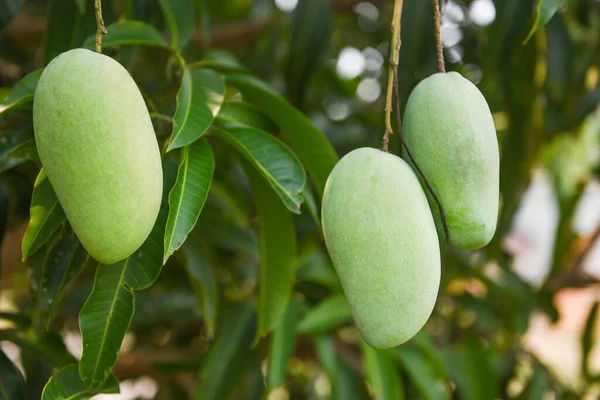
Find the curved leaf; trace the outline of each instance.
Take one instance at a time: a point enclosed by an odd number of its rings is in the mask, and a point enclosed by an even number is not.
[[[326,137],[314,126],[308,118],[281,97],[274,93],[270,87],[258,79],[249,75],[239,74],[231,74],[226,76],[226,81],[239,89],[245,98],[260,107],[281,129],[281,135],[291,146],[295,151],[305,167],[312,180],[318,195],[321,197],[329,174],[337,162],[338,157],[333,147]]]
[[[46,253],[42,266],[42,271],[37,300],[37,307],[40,319],[45,326],[48,327],[61,299],[65,288],[80,271],[84,266],[87,254],[85,250],[77,238],[71,227],[67,225],[63,228]]]
[[[164,256],[163,263],[165,263],[169,256],[184,243],[190,231],[194,228],[208,195],[214,171],[214,157],[211,147],[205,139],[201,139],[183,148],[176,182],[169,195],[169,212],[164,239]]]
[[[150,234],[141,247],[127,259],[127,269],[125,272],[124,282],[131,288],[135,290],[141,290],[150,287],[158,278],[162,269],[163,264],[164,242],[165,229],[168,216],[168,195],[175,182],[177,170],[176,165],[168,160],[163,161],[163,191],[161,204],[158,217]]]
[[[9,110],[33,101],[34,94],[40,77],[43,71],[43,67],[30,73],[21,79],[13,88],[4,101],[4,102],[0,107],[0,115]]]
[[[245,164],[244,169],[250,184],[260,219],[260,252],[261,256],[260,277],[260,290],[258,304],[258,325],[255,341],[277,326],[281,321],[291,295],[294,278],[296,255],[296,240],[294,224],[292,216],[261,176],[251,167]]]
[[[197,234],[191,233],[190,236],[183,246],[186,260],[186,269],[198,298],[201,314],[206,324],[209,337],[214,335],[216,320],[218,311],[219,301],[218,285],[213,274],[212,267],[203,253],[203,249]]]
[[[0,172],[3,172],[13,168],[23,163],[29,159],[36,159],[32,152],[37,152],[33,138],[33,132],[26,130],[10,130],[12,131],[3,132],[0,136]]]
[[[18,369],[1,349],[0,352],[0,400],[26,400],[25,381],[21,373]]]
[[[39,174],[34,184],[32,199],[30,210],[30,220],[22,241],[22,259],[24,261],[46,243],[66,218],[65,214],[48,179],[43,168]]]
[[[276,126],[271,119],[264,115],[260,109],[252,104],[240,101],[225,100],[218,115],[219,119],[227,120],[232,122],[236,122],[241,124],[251,126],[267,132],[276,132]]]
[[[600,305],[600,302],[596,301],[592,306],[587,317],[583,332],[581,339],[582,353],[582,371],[585,377],[589,379],[592,377],[591,364],[592,359],[591,352],[594,345],[595,336],[594,328],[597,324],[600,327],[600,324],[597,323]]]
[[[443,400],[447,398],[446,394],[442,390],[438,384],[438,379],[433,372],[433,369],[428,360],[424,357],[416,350],[407,346],[399,346],[390,351],[390,355],[400,362],[410,379],[412,384],[415,386],[424,400]]]
[[[561,0],[537,0],[534,23],[529,33],[524,41],[524,44],[527,43],[536,31],[544,27],[550,20],[558,10]]]
[[[325,333],[341,325],[350,319],[350,309],[344,296],[340,294],[334,295],[324,300],[317,306],[309,311],[302,319],[299,323],[297,329],[299,333],[308,334],[316,334]]]
[[[93,390],[100,388],[110,373],[116,362],[121,345],[134,313],[134,293],[124,285],[124,278],[127,267],[127,259],[117,264],[109,265],[98,265],[92,291],[84,305],[79,316],[79,322],[83,343],[83,352],[79,367],[80,376],[87,387]]]
[[[219,128],[215,127],[211,131],[234,147],[259,170],[289,210],[299,214],[303,199],[302,192],[306,183],[306,175],[301,163],[290,149],[272,135],[255,128],[218,119]]]
[[[177,108],[173,120],[173,131],[167,151],[190,144],[202,136],[210,126],[221,108],[223,102],[225,89],[222,77],[215,71],[200,68],[194,69],[185,67],[180,89],[177,95]]]
[[[283,384],[288,368],[288,364],[294,350],[295,340],[295,334],[297,319],[297,303],[293,298],[289,302],[281,323],[274,331],[271,339],[269,351],[267,379],[267,385],[270,390]]]
[[[112,24],[107,27],[107,34],[103,36],[102,45],[103,49],[125,45],[135,45],[154,46],[169,49],[169,47],[163,36],[152,26],[140,21],[124,21]],[[95,46],[95,35],[91,35],[86,40],[82,46],[92,50]]]
[[[113,375],[109,375],[103,385],[95,391],[91,391],[84,383],[79,375],[77,364],[69,364],[55,373],[46,384],[42,393],[42,400],[86,400],[98,393],[119,393],[119,384],[117,380]]]
[[[397,367],[389,356],[385,351],[374,349],[365,342],[361,340],[363,357],[365,366],[365,374],[373,390],[373,393],[377,399],[385,400],[387,399],[396,400],[400,400],[405,398],[402,382]]]
[[[171,47],[175,49],[184,47],[189,41],[194,29],[194,8],[191,0],[158,0],[167,24],[169,27]]]

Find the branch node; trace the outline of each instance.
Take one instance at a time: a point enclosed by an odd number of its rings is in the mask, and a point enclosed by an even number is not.
[[[95,42],[95,51],[101,54],[102,40],[102,35],[106,34],[108,33],[102,16],[102,7],[101,0],[95,0],[94,3],[95,14],[97,26]]]

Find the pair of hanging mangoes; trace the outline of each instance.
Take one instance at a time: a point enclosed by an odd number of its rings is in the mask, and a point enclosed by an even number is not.
[[[349,153],[340,160],[329,176],[322,201],[322,223],[325,242],[340,280],[356,324],[363,339],[374,348],[389,348],[406,342],[422,328],[433,311],[440,284],[441,267],[439,238],[445,240],[444,225],[437,205],[404,149],[403,156],[408,162],[392,154],[372,148],[359,148]],[[458,249],[473,250],[487,245],[495,234],[499,197],[499,152],[493,119],[485,98],[476,86],[456,72],[434,74],[417,85],[409,97],[403,120],[404,140],[412,156],[442,206],[450,245]]]

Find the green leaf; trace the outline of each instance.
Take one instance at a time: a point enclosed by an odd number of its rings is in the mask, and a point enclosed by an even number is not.
[[[122,342],[132,319],[134,312],[134,293],[124,285],[124,278],[127,265],[127,259],[117,264],[109,265],[98,265],[92,291],[84,305],[79,316],[79,322],[83,343],[83,352],[79,368],[80,376],[88,388],[95,390],[101,387],[115,365]]]
[[[286,71],[286,82],[289,89],[293,104],[299,106],[303,104],[305,90],[309,85],[310,78],[316,66],[320,64],[322,54],[329,42],[332,17],[330,0],[305,0],[298,3],[294,11],[294,19],[292,37]]]
[[[429,365],[436,376],[442,379],[447,379],[449,375],[447,367],[444,361],[443,356],[438,348],[434,344],[430,338],[422,330],[412,338],[409,343],[420,351],[427,359],[427,364]]]
[[[333,147],[328,140],[311,122],[306,116],[292,106],[263,82],[251,76],[242,74],[231,74],[226,76],[226,82],[236,86],[242,93],[245,99],[259,106],[281,129],[281,135],[285,141],[289,143],[298,155],[312,180],[318,196],[321,197],[329,174],[337,162],[338,157]]]
[[[98,393],[119,393],[119,384],[116,378],[111,374],[101,386],[96,391],[91,391],[84,383],[79,375],[77,364],[69,364],[58,371],[51,377],[44,388],[42,395],[42,400],[86,400]]]
[[[67,225],[63,228],[46,253],[42,266],[42,270],[37,299],[37,308],[41,322],[47,329],[56,310],[66,287],[84,266],[87,254],[85,250],[77,238],[71,227]]]
[[[299,333],[306,334],[320,334],[325,333],[340,326],[349,320],[351,316],[350,309],[344,296],[340,294],[330,297],[320,302],[318,306],[309,310],[299,323],[297,329]]]
[[[523,43],[526,44],[530,39],[536,31],[544,27],[550,20],[558,10],[560,6],[561,0],[537,0],[537,3],[534,23],[529,33]]]
[[[289,361],[293,353],[295,344],[295,335],[297,320],[297,302],[293,298],[289,302],[281,323],[273,332],[270,344],[268,361],[267,384],[268,388],[273,389],[283,384],[288,370]]]
[[[112,24],[107,27],[107,34],[103,36],[102,47],[109,48],[127,45],[139,45],[160,47],[170,49],[163,36],[152,26],[140,21],[124,21]],[[95,35],[92,35],[84,42],[83,47],[90,49],[94,49],[95,45]]]
[[[442,390],[438,384],[438,379],[435,375],[432,367],[429,361],[419,353],[419,351],[408,346],[399,346],[389,351],[390,353],[403,366],[404,370],[409,377],[411,382],[416,388],[424,400],[443,400],[448,397]]]
[[[24,0],[0,0],[0,35],[12,20],[19,10],[24,3]]]
[[[50,332],[46,331],[36,332],[31,328],[24,331],[19,331],[12,329],[8,329],[0,330],[0,341],[8,341],[13,343],[21,349],[22,353],[22,359],[29,357],[39,361],[50,367],[61,367],[75,361],[74,357],[69,353],[64,344],[60,335],[54,332]]]
[[[200,68],[191,69],[187,66],[184,70],[181,86],[177,96],[177,108],[173,120],[173,131],[167,151],[190,144],[202,136],[211,125],[215,117],[219,112],[224,99],[225,87],[222,77],[215,71]]]
[[[44,57],[44,64],[46,65],[60,54],[77,46],[76,39],[77,39],[82,16],[75,1],[69,0],[51,0],[47,16],[47,24],[45,34]]]
[[[192,0],[159,0],[160,6],[166,21],[169,28],[171,47],[175,49],[184,47],[190,41],[194,28],[194,9]]]
[[[30,220],[22,241],[22,257],[24,261],[46,243],[66,218],[65,214],[48,179],[43,168],[39,174],[34,184],[32,199],[30,210]]]
[[[151,286],[158,278],[161,272],[163,265],[164,243],[165,228],[167,223],[169,203],[168,202],[168,195],[175,182],[177,169],[176,165],[168,160],[163,160],[163,190],[161,204],[158,217],[150,234],[141,247],[127,259],[127,269],[125,272],[124,282],[131,288],[135,290],[142,290]]]
[[[594,303],[589,312],[583,332],[581,340],[582,352],[582,371],[585,377],[589,379],[592,375],[590,370],[591,360],[590,354],[594,344],[594,340],[596,336],[594,333],[594,327],[596,326],[598,319],[598,315],[600,303],[598,301]]]
[[[0,173],[11,169],[23,163],[33,157],[30,152],[32,144],[35,152],[35,144],[33,140],[33,132],[26,130],[13,130],[0,133]]]
[[[207,258],[203,253],[202,245],[197,233],[192,232],[183,246],[186,260],[186,269],[199,301],[200,309],[203,318],[206,324],[209,337],[213,337],[214,335],[216,320],[218,311],[219,301],[218,285],[214,277],[212,267]]]
[[[14,86],[0,107],[0,115],[7,111],[22,105],[32,102],[39,79],[44,69],[37,69],[24,77]]]
[[[196,223],[206,201],[213,176],[215,164],[212,148],[204,138],[187,146],[183,147],[176,182],[169,195],[169,212],[164,239],[164,256],[163,263],[165,263],[169,256],[183,244]]]
[[[535,362],[533,376],[529,382],[527,386],[523,392],[518,398],[521,400],[532,400],[543,399],[551,387],[550,377],[547,370],[541,365],[537,362]]]
[[[1,349],[0,351],[0,400],[25,400],[26,398],[25,387],[26,383],[21,373],[15,365],[11,361]]]
[[[192,291],[173,290],[161,292],[154,290],[146,290],[136,293],[135,314],[132,323],[132,328],[139,329],[150,328],[158,324],[168,324],[180,321],[200,320],[201,316],[197,309],[197,298]]]
[[[76,4],[80,14],[84,14],[86,11],[86,1],[88,0],[74,0],[75,4]]]
[[[296,272],[297,280],[313,282],[320,284],[338,293],[342,292],[341,284],[333,266],[326,252],[316,245],[312,244],[304,248],[299,258],[298,265]]]
[[[291,295],[294,278],[296,255],[296,240],[294,224],[292,216],[286,208],[282,205],[277,196],[257,172],[245,162],[244,169],[250,184],[260,219],[260,253],[261,257],[259,297],[258,304],[258,324],[255,341],[257,341],[280,323]]]
[[[301,163],[291,150],[275,137],[259,129],[222,120],[218,118],[218,125],[210,131],[237,149],[247,160],[251,162],[270,184],[286,207],[293,212],[299,214],[303,199],[302,192],[306,183],[306,175]]]
[[[377,399],[386,400],[386,399],[399,400],[404,399],[404,389],[397,367],[390,357],[385,351],[374,349],[365,342],[361,340],[364,364],[366,377],[372,388],[374,394]]]
[[[247,125],[268,132],[275,132],[277,127],[271,119],[264,115],[264,113],[257,107],[247,102],[226,100],[223,104],[218,116],[219,119],[227,120],[232,122],[236,122],[240,124]]]
[[[251,342],[253,308],[250,303],[243,303],[236,306],[229,314],[222,325],[219,329],[220,334],[207,353],[200,375],[198,385],[202,390],[198,391],[197,400],[219,400],[225,398],[222,393],[230,388],[232,383],[231,369],[235,367],[240,355],[247,355]]]

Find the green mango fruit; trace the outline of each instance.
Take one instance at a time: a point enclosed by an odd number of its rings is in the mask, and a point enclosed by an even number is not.
[[[403,135],[410,151],[442,205],[449,233],[449,243],[459,249],[470,250],[483,247],[490,242],[496,230],[499,196],[499,151],[493,118],[485,98],[473,83],[455,72],[434,74],[418,84],[409,97],[403,119]],[[437,205],[430,194],[425,188],[439,232],[443,236],[443,227]],[[402,158],[411,163],[404,148]]]
[[[85,249],[97,260],[106,264],[111,264],[130,256],[146,240],[157,218],[162,196],[162,175],[160,151],[146,105],[138,88],[126,69],[110,57],[84,49],[74,49],[58,56],[44,69],[35,92],[33,111],[35,139],[41,162],[71,225]]]
[[[370,148],[360,148],[349,153],[338,162],[327,180],[322,203],[322,223],[325,242],[340,280],[356,324],[363,339],[371,346],[377,348],[389,348],[405,342],[417,333],[427,321],[434,307],[440,283],[440,249],[434,221],[424,193],[416,176],[407,163],[397,156]]]

